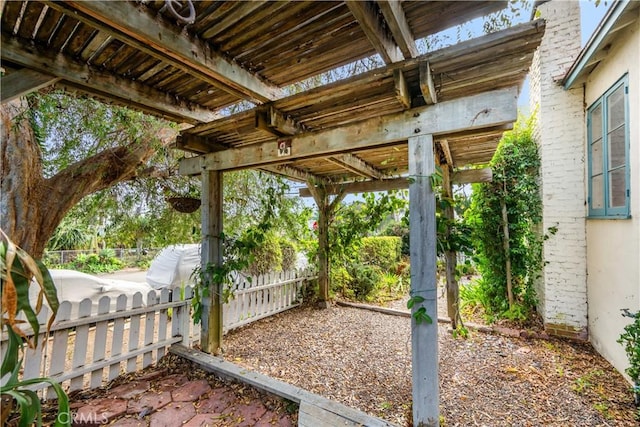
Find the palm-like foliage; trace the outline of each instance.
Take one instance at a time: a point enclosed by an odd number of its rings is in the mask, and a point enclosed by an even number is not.
[[[0,321],[2,330],[6,329],[8,336],[7,346],[0,369],[0,377],[5,383],[2,387],[2,396],[9,396],[12,404],[2,408],[2,425],[10,415],[15,400],[20,410],[20,426],[42,425],[41,408],[38,394],[27,387],[43,382],[48,383],[56,392],[58,400],[58,413],[67,415],[57,418],[55,426],[70,425],[68,398],[58,383],[48,378],[19,379],[19,373],[22,366],[21,354],[25,343],[32,349],[38,345],[39,325],[38,316],[45,298],[52,311],[47,327],[49,329],[59,305],[55,287],[48,271],[41,262],[36,260],[12,242],[0,228],[0,273],[2,297],[1,301],[2,315]],[[40,286],[35,307],[32,306],[29,296],[29,286]],[[26,322],[20,319],[20,312],[26,317]],[[26,330],[24,326],[30,327],[32,331]]]

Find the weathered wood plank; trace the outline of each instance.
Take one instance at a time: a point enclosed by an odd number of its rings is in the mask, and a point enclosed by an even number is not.
[[[409,58],[418,56],[419,52],[415,42],[415,38],[412,33],[409,23],[408,23],[400,0],[386,0],[382,1],[378,0],[377,3],[394,38],[405,58]]]
[[[452,177],[452,182],[455,184],[464,184],[486,182],[492,182],[492,168],[483,168],[481,169],[467,169],[454,171]]]
[[[76,1],[67,2],[45,2],[52,8],[70,13],[78,19],[114,36],[137,48],[213,85],[234,95],[247,99],[263,102],[281,97],[281,91],[277,87],[269,85],[238,65],[228,60],[213,50],[203,41],[189,36],[154,16],[132,3],[123,2],[116,9],[107,3]]]
[[[435,199],[429,178],[435,171],[433,140],[431,135],[422,135],[409,139],[409,172],[412,179],[409,189],[409,209],[410,219],[411,297],[420,297],[424,300],[415,304],[412,309],[412,315],[422,308],[426,309],[426,313],[433,321],[429,323],[425,321],[419,323],[414,317],[411,322],[412,342],[413,426],[439,426],[438,337],[437,310],[436,261],[436,230]]]
[[[348,153],[344,154],[340,154],[326,158],[328,160],[350,171],[366,178],[382,179],[386,176],[383,172],[368,164],[366,162],[355,155]]]
[[[202,269],[205,270],[207,264],[221,265],[223,257],[223,248],[221,236],[223,231],[223,173],[218,171],[204,171],[201,177],[203,199],[201,209],[202,234],[203,236],[201,254]],[[212,284],[209,298],[204,298],[202,302],[203,306],[201,325],[201,347],[206,351],[213,354],[218,354],[222,347],[223,330],[222,284]]]
[[[435,104],[438,102],[437,97],[435,86],[434,84],[430,65],[428,61],[424,61],[419,63],[420,83],[420,88],[423,95],[424,101],[428,104]]]
[[[383,27],[373,3],[354,0],[347,0],[346,3],[352,13],[359,23],[362,29],[369,40],[376,50],[387,64],[395,62],[402,61],[404,58],[400,49],[392,38],[387,33],[386,29]]]
[[[358,149],[370,148],[404,141],[413,136],[429,134],[439,134],[495,126],[515,121],[517,108],[517,87],[489,92],[405,111],[401,113],[376,118],[334,129],[291,137],[291,156],[283,157],[278,155],[278,145],[274,141],[240,147],[193,158],[183,159],[180,163],[180,174],[198,174],[202,169],[213,170],[223,170],[238,169],[287,162],[301,158],[326,156]]]
[[[331,185],[326,187],[328,194],[336,194],[343,193],[348,194],[409,189],[410,179],[403,177],[399,178],[370,181],[364,181],[345,184],[339,184]],[[467,169],[455,171],[452,176],[452,182],[459,185],[482,182],[490,182],[492,179],[492,171],[489,167],[480,169]],[[313,197],[309,188],[301,188],[299,191],[299,197]]]
[[[305,401],[302,401],[299,406],[298,419],[298,427],[325,427],[348,426],[361,426],[361,424],[355,422],[345,417]]]
[[[406,79],[402,70],[393,70],[394,81],[396,98],[405,110],[411,107],[411,95],[407,85]]]
[[[9,36],[3,32],[1,38],[3,47],[0,53],[2,59],[19,64],[45,74],[49,73],[58,77],[80,89],[97,96],[109,95],[119,102],[156,115],[161,114],[177,121],[183,121],[194,124],[211,121],[217,117],[214,112],[189,103],[170,94],[164,93],[135,81],[121,78],[79,62],[66,58],[63,54],[48,50],[38,49],[31,45]]]
[[[60,77],[53,76],[49,74],[41,73],[37,71],[28,69],[23,69],[12,73],[1,78],[0,83],[2,87],[0,94],[0,102],[4,103],[51,85],[60,80]]]
[[[303,402],[320,408],[341,416],[357,425],[372,427],[392,427],[390,423],[339,403],[289,384],[239,366],[219,358],[194,349],[190,349],[180,345],[175,345],[170,348],[170,352],[192,361],[207,371],[228,379],[235,380],[249,385],[259,390],[290,400],[299,404]]]

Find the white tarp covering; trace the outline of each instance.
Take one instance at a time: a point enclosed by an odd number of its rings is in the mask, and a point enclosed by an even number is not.
[[[200,244],[183,244],[169,246],[163,249],[154,259],[151,264],[146,276],[147,283],[155,289],[180,286],[186,284],[193,284],[194,282],[191,277],[193,270],[201,263]]]
[[[72,303],[72,318],[76,317],[78,312],[78,304],[83,300],[89,298],[92,302],[92,313],[96,314],[99,301],[103,296],[107,296],[111,298],[111,308],[115,308],[117,297],[123,294],[127,296],[127,307],[130,307],[132,303],[132,298],[135,293],[140,292],[143,298],[143,304],[147,303],[147,295],[153,288],[147,284],[128,281],[104,278],[72,270],[58,269],[50,269],[49,271],[56,288],[59,302],[68,301]],[[37,295],[40,288],[35,282],[29,287],[30,295],[30,299],[34,305],[37,299]]]

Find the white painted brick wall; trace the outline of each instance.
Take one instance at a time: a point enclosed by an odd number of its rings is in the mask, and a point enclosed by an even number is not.
[[[566,91],[558,84],[581,50],[579,2],[553,0],[539,6],[541,16],[547,21],[545,34],[540,47],[534,58],[530,75],[531,111],[537,111],[537,126],[534,133],[539,145],[542,162],[541,175],[541,186],[543,205],[543,232],[548,232],[549,227],[557,227],[558,231],[544,243],[544,258],[547,263],[538,287],[539,309],[546,324],[567,326],[579,331],[585,331],[587,326],[586,244],[585,227],[585,125],[582,89]]]

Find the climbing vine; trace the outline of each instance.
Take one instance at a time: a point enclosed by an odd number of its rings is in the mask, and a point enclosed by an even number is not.
[[[533,117],[526,119],[520,118],[513,131],[507,132],[501,141],[490,164],[493,174],[493,182],[474,184],[471,204],[465,215],[465,220],[472,231],[472,239],[476,249],[475,260],[482,277],[477,283],[480,300],[488,316],[495,317],[505,317],[514,320],[525,320],[534,309],[536,301],[534,283],[539,276],[543,264],[542,255],[542,238],[538,231],[542,218],[542,208],[538,180],[540,161],[536,144],[532,137]]]

